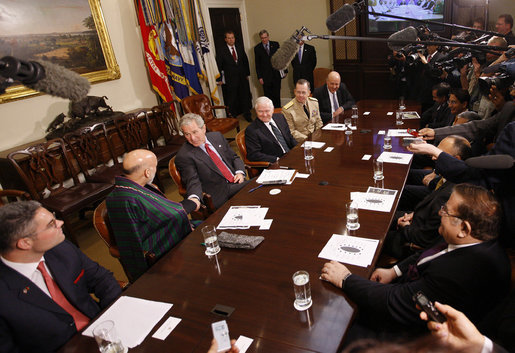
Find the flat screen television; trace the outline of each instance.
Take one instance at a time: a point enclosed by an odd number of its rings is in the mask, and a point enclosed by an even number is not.
[[[445,0],[367,0],[368,18],[367,29],[368,33],[386,33],[399,31],[409,26],[418,26],[424,23],[399,19],[386,16],[387,15],[393,15],[412,19],[423,20],[427,20],[435,22],[443,22],[445,13]],[[429,28],[434,31],[442,30],[443,26],[430,25]],[[372,15],[370,12],[378,13]]]

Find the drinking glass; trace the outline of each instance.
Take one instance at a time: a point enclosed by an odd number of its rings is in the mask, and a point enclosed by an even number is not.
[[[309,272],[301,270],[294,273],[292,277],[294,288],[295,297],[294,306],[296,310],[302,311],[307,309],[311,307],[312,303],[311,292],[309,278]]]
[[[391,141],[392,140],[391,136],[385,135],[384,138],[384,143],[383,148],[386,149],[390,149],[392,148]]]
[[[402,111],[406,109],[405,105],[404,98],[402,95],[400,98],[399,96],[399,110],[401,110]]]
[[[215,226],[211,225],[207,225],[202,228],[202,232],[204,240],[205,245],[206,247],[205,254],[209,256],[215,255],[220,252],[220,247],[218,243],[217,237],[216,230]]]
[[[352,130],[351,128],[352,124],[352,120],[350,118],[346,118],[344,121],[344,122],[346,126],[345,134],[352,134]]]
[[[402,120],[403,112],[401,111],[397,111],[396,114],[396,125],[402,125],[405,123]]]
[[[346,227],[350,230],[355,230],[359,228],[360,227],[358,213],[358,208],[356,204],[355,204],[351,201],[346,204]]]
[[[312,145],[311,141],[305,141],[304,144],[304,159],[307,160],[311,160],[314,158],[312,149]]]
[[[351,116],[353,119],[357,119],[359,117],[359,113],[358,108],[356,105],[353,105],[352,108],[352,114]]]
[[[374,180],[382,180],[384,179],[383,170],[383,163],[381,160],[375,159],[373,161]]]
[[[93,330],[93,335],[98,345],[99,349],[101,353],[122,353],[126,352],[126,351],[118,336],[116,331],[114,322],[111,320],[107,320],[97,325]]]

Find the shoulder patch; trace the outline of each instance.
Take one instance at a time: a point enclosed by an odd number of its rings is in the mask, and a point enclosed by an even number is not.
[[[318,101],[317,98],[313,97],[309,96],[311,97],[308,97],[308,99],[314,101]]]
[[[288,109],[293,106],[294,102],[293,100],[287,103],[287,104],[283,106],[283,109]]]

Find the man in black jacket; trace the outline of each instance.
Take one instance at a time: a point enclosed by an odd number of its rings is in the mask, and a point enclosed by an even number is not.
[[[332,120],[332,118],[340,114],[346,109],[350,109],[355,104],[355,100],[347,89],[345,84],[341,82],[341,78],[338,72],[333,71],[328,74],[326,81],[326,84],[321,87],[315,88],[313,96],[318,100],[321,117],[324,125]]]
[[[254,47],[255,60],[255,64],[257,76],[260,83],[263,87],[264,95],[272,100],[275,108],[281,107],[280,97],[281,83],[281,72],[273,68],[271,64],[270,59],[279,48],[279,43],[274,41],[269,41],[269,33],[264,29],[259,32],[261,42]]]
[[[293,80],[294,86],[299,79],[304,79],[310,82],[310,87],[314,87],[314,81],[313,72],[316,66],[317,62],[316,51],[314,47],[301,41],[299,44],[299,50],[291,62],[293,69]]]

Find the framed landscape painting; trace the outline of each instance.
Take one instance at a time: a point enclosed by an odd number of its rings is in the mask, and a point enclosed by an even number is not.
[[[99,0],[0,0],[0,57],[11,56],[24,61],[38,61],[45,60],[65,67],[85,77],[92,83],[116,79],[120,78],[120,71],[116,61],[103,16]],[[42,94],[15,82],[4,94],[0,95],[0,103]]]

